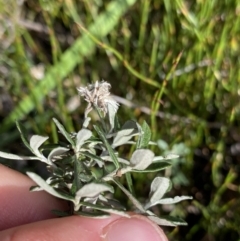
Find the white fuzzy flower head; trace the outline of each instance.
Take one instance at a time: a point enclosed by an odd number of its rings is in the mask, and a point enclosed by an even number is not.
[[[79,93],[88,103],[88,105],[85,111],[85,117],[87,117],[88,113],[95,107],[99,108],[102,112],[106,115],[108,111],[108,105],[110,104],[116,112],[117,110],[119,105],[115,100],[111,98],[109,90],[112,86],[110,84],[104,81],[98,82],[97,80],[94,84],[90,84],[86,87],[81,87],[77,88],[77,89]]]

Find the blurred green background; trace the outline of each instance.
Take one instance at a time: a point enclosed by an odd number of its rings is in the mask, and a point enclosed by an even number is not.
[[[170,240],[197,240],[201,241],[240,240],[240,198],[239,194],[240,168],[240,38],[240,2],[233,0],[172,0],[104,0],[0,0],[0,151],[27,154],[15,126],[15,120],[21,120],[30,134],[48,135],[52,141],[58,142],[57,132],[51,120],[53,116],[61,121],[69,131],[77,131],[82,122],[85,104],[77,94],[76,87],[83,86],[96,80],[107,80],[112,86],[111,92],[120,103],[119,117],[122,122],[131,119],[148,122],[153,132],[153,139],[159,144],[154,150],[159,156],[171,152],[182,156],[172,161],[173,166],[164,173],[158,173],[169,177],[173,180],[173,189],[168,196],[183,195],[193,195],[193,201],[185,201],[172,207],[166,206],[156,210],[161,215],[170,214],[181,217],[189,223],[187,227],[164,228]],[[1,163],[23,172],[30,169],[46,175],[42,167],[30,162],[17,162],[0,159]],[[151,175],[148,179],[135,177],[135,185],[139,197],[145,199],[148,192]]]

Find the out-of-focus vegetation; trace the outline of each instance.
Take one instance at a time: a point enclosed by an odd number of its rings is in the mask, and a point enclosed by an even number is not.
[[[130,117],[141,122],[145,120],[151,125],[154,140],[159,144],[154,150],[158,155],[170,152],[181,155],[180,159],[173,160],[173,167],[161,175],[166,175],[172,178],[174,195],[192,195],[195,200],[182,202],[174,207],[166,207],[161,210],[154,210],[162,215],[169,213],[183,218],[190,224],[185,227],[169,228],[165,229],[170,240],[200,240],[204,241],[227,240],[240,240],[240,200],[239,196],[240,168],[240,56],[240,2],[233,0],[224,1],[210,0],[176,0],[172,1],[146,0],[84,0],[0,0],[0,116],[1,120],[0,133],[0,149],[6,152],[26,154],[15,126],[15,120],[21,120],[29,132],[48,136],[57,143],[57,132],[51,120],[54,116],[63,122],[69,131],[77,130],[82,120],[85,103],[81,103],[75,87],[103,79],[111,83],[116,100],[121,103],[120,122]],[[1,159],[2,163],[23,172],[32,169],[42,172],[42,168],[31,162],[11,162]],[[148,193],[148,180],[135,179],[138,196],[143,197]]]

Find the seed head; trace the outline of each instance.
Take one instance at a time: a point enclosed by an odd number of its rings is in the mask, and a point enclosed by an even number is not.
[[[94,107],[98,108],[106,115],[108,111],[108,104],[112,105],[113,106],[115,111],[117,111],[119,105],[110,95],[109,89],[112,88],[110,84],[104,81],[99,82],[97,80],[94,84],[90,84],[86,87],[81,87],[77,88],[77,89],[79,93],[88,103],[88,105],[85,111],[85,116],[86,118],[88,114],[93,108]]]

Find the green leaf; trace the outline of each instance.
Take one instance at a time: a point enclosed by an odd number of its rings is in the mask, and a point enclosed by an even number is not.
[[[109,192],[114,193],[114,189],[111,185],[104,183],[95,183],[91,182],[93,183],[86,184],[77,191],[75,196],[75,200],[79,202],[83,197],[95,197],[102,193],[103,192]]]
[[[43,191],[43,189],[41,187],[37,186],[31,186],[30,189],[31,192],[36,191]]]
[[[126,122],[125,123],[122,127],[116,134],[116,135],[113,140],[112,146],[115,147],[125,144],[134,136],[138,135],[139,133],[139,129],[137,123],[134,121],[131,120]]]
[[[130,160],[130,164],[133,169],[139,170],[143,170],[145,169],[153,162],[154,154],[151,150],[147,149],[136,149],[138,150],[134,151]]]
[[[156,172],[166,169],[166,168],[171,166],[171,164],[167,162],[163,162],[159,163],[154,163],[147,167],[146,169],[142,170],[138,170],[132,169],[131,172],[147,173],[152,172]]]
[[[167,198],[161,199],[157,201],[153,204],[150,206],[154,206],[158,204],[174,204],[180,202],[184,200],[190,200],[193,198],[189,196],[177,196],[173,198]]]
[[[30,145],[29,144],[28,137],[27,139],[28,134],[25,128],[20,122],[16,121],[16,124],[18,129],[20,133],[21,138],[26,147],[33,153],[34,153],[34,152]]]
[[[114,131],[115,125],[114,127],[115,123],[115,119],[116,113],[117,111],[115,106],[110,103],[107,104],[108,112],[107,111],[108,116],[110,125],[110,131],[108,132],[112,132],[113,129]]]
[[[60,146],[58,145],[60,144],[54,143],[46,143],[48,144],[44,144],[42,147],[42,148],[39,149],[41,150],[52,150]]]
[[[74,195],[75,195],[78,189],[76,185],[75,180],[72,184],[70,191],[71,194]]]
[[[151,215],[146,217],[148,218],[152,221],[156,223],[157,225],[164,226],[172,226],[174,227],[178,225],[168,220],[160,218],[154,215]]]
[[[107,198],[101,195],[99,197],[99,202],[100,202],[107,206],[112,208],[115,207],[117,209],[124,211],[126,211],[126,209],[121,202],[115,199]]]
[[[158,156],[154,157],[154,158],[153,162],[157,162],[165,160],[169,160],[179,158],[179,155],[173,154],[169,154],[163,157],[164,156]]]
[[[68,151],[69,151],[69,149],[64,147],[58,147],[54,149],[53,149],[48,156],[49,163],[50,162],[51,162],[55,161],[54,157],[58,156],[58,157],[64,153]]]
[[[93,204],[86,202],[81,202],[80,204],[85,206],[88,207],[98,210],[113,214],[119,215],[121,216],[130,218],[130,216],[125,212],[121,210],[115,209],[117,208],[106,208],[106,207],[101,205]]]
[[[80,182],[87,183],[88,183],[92,180],[93,180],[94,177],[90,174],[92,173],[89,174],[81,173],[78,175],[78,178],[82,181]]]
[[[168,216],[163,216],[163,218],[175,224],[176,225],[181,225],[186,226],[187,224],[184,220],[178,217]]]
[[[67,165],[73,163],[74,163],[75,159],[75,156],[68,156],[60,160],[54,160],[56,161],[60,161],[62,165]]]
[[[158,217],[154,215],[151,215],[147,216],[149,219],[153,221],[157,224],[163,226],[174,226],[181,225],[185,226],[188,224],[185,221],[180,218],[169,216],[165,216],[162,218],[158,218]]]
[[[114,125],[114,131],[116,132],[120,130],[121,128],[118,118],[117,114],[116,116],[115,114]]]
[[[111,179],[125,194],[129,199],[135,206],[137,208],[143,213],[145,213],[146,212],[144,208],[140,202],[124,187],[121,183],[114,179]]]
[[[82,186],[81,180],[80,180],[79,176],[84,169],[82,162],[75,156],[77,155],[74,155],[74,178],[73,182],[75,187],[76,187],[76,190],[79,190]]]
[[[63,169],[56,167],[54,169],[54,176],[60,177],[60,178],[64,176],[65,171]],[[53,184],[53,182],[50,183]]]
[[[119,163],[122,163],[128,165],[130,164],[128,160],[121,158],[117,157]],[[101,156],[101,159],[105,161],[109,161],[112,162],[112,160],[111,156],[107,155],[108,156]]]
[[[39,160],[39,159],[38,157],[34,157],[22,156],[8,153],[2,152],[0,150],[0,157],[8,159],[17,160]]]
[[[126,179],[128,187],[131,193],[134,194],[133,184],[132,179],[131,173],[128,172],[124,175],[126,175]]]
[[[114,164],[117,169],[120,167],[117,157],[114,152],[112,148],[108,142],[104,134],[99,127],[94,125],[94,127],[97,132],[99,136],[103,142],[108,152],[111,157]]]
[[[34,136],[31,136],[29,143],[30,146],[34,154],[39,157],[43,157],[42,153],[39,151],[39,147],[50,137],[46,137],[37,135],[32,135]]]
[[[147,148],[151,139],[151,131],[146,121],[144,121],[141,127],[142,128],[142,132],[143,132],[141,136],[140,134],[137,144],[137,149],[143,149]]]
[[[76,140],[76,151],[77,153],[81,150],[80,149],[86,140],[87,140],[92,136],[92,132],[89,130],[84,128],[82,129],[77,133]]]
[[[85,151],[86,152],[82,152],[81,154],[92,159],[98,163],[98,165],[103,166],[104,165],[104,161],[101,159],[102,158],[89,152]]]
[[[69,133],[65,130],[64,126],[55,118],[53,118],[53,120],[58,128],[59,130],[62,134],[68,141],[72,146],[74,148],[75,148],[75,144],[72,138]]]
[[[88,143],[88,147],[91,148],[89,147],[94,147],[99,144],[101,145],[102,143],[101,139],[96,137],[93,137],[93,136],[87,140],[86,143]]]
[[[27,174],[33,181],[47,192],[52,195],[59,198],[70,201],[74,202],[74,198],[71,198],[64,195],[60,194],[52,187],[48,184],[47,184],[45,180],[44,180],[39,176],[36,174],[31,172],[27,172]]]
[[[157,177],[152,181],[151,186],[150,197],[150,203],[154,203],[162,198],[165,193],[166,193],[169,188],[171,184],[170,180],[168,178],[162,177]]]

